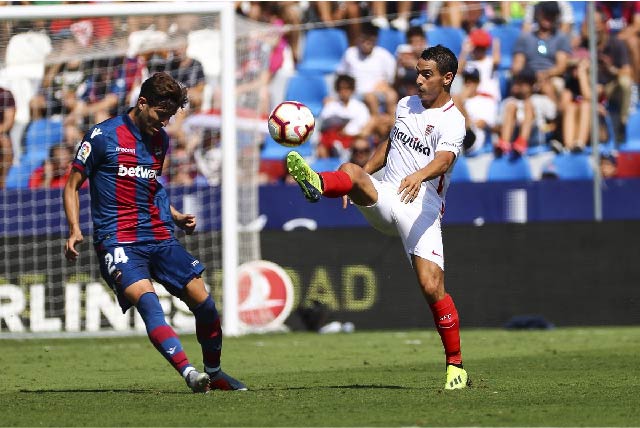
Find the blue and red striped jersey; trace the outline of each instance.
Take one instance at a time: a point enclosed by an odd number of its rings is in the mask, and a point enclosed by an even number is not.
[[[173,237],[174,228],[168,196],[164,188],[158,181],[168,146],[168,136],[163,129],[152,136],[142,134],[127,113],[100,123],[92,127],[84,137],[73,162],[73,167],[87,175],[90,181],[91,211],[94,227],[94,244],[100,243],[113,244],[165,240]]]

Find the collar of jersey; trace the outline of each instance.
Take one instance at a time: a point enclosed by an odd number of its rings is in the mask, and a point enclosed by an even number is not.
[[[132,133],[137,140],[143,140],[142,135],[139,129],[131,119],[129,116],[129,114],[134,107],[130,107],[127,111],[123,116],[123,120],[126,125]]]
[[[439,108],[442,112],[443,111],[451,107],[452,104],[454,104],[454,102],[452,98],[450,98],[450,100],[446,102],[443,106]]]

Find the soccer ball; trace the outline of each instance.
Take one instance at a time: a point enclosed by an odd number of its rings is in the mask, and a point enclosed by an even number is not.
[[[309,108],[302,103],[295,101],[284,101],[275,107],[269,116],[268,121],[268,127],[271,137],[280,144],[287,147],[296,147],[302,144],[309,139],[313,132],[315,127],[315,120]]]

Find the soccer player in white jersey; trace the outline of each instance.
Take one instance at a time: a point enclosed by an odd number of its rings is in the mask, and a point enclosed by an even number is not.
[[[464,389],[470,382],[462,364],[458,314],[452,298],[444,289],[444,256],[441,232],[441,224],[450,172],[461,149],[465,131],[465,119],[451,99],[450,88],[458,68],[457,58],[451,50],[441,44],[424,50],[416,66],[418,94],[401,99],[397,106],[394,126],[387,141],[380,144],[369,161],[362,167],[352,163],[342,164],[338,171],[318,173],[312,170],[298,153],[293,151],[287,155],[287,168],[309,201],[316,202],[322,197],[343,197],[345,208],[348,196],[373,227],[382,232],[400,236],[423,293],[430,307],[443,344],[446,357],[446,378],[445,389]],[[371,175],[386,166],[381,181]]]

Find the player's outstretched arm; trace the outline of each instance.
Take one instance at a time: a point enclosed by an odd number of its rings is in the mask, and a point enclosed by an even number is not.
[[[65,185],[63,195],[63,202],[66,216],[69,227],[69,236],[66,242],[64,252],[66,258],[71,261],[75,261],[79,254],[75,246],[83,242],[83,237],[79,221],[79,201],[78,190],[84,182],[87,177],[77,169],[73,169]]]
[[[183,230],[184,230],[187,235],[191,235],[195,229],[196,225],[196,219],[195,215],[191,214],[184,214],[179,211],[172,205],[170,207],[173,220],[176,225]]]

